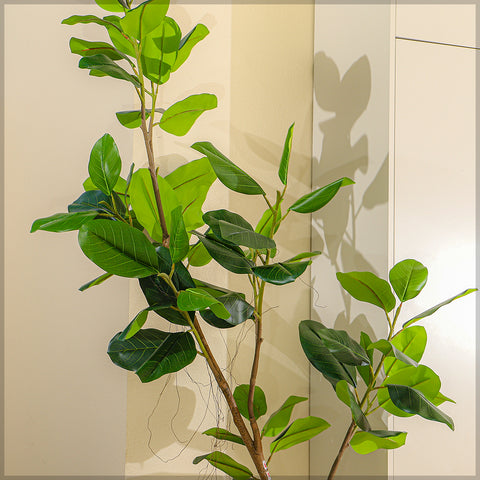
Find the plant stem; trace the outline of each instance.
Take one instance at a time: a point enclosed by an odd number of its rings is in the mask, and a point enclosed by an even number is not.
[[[334,477],[338,468],[340,462],[345,452],[349,445],[349,443],[355,432],[356,428],[355,422],[353,420],[345,436],[339,451],[329,473],[327,480],[332,480]]]

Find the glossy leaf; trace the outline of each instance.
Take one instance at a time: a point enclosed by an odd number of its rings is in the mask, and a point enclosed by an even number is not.
[[[280,224],[281,216],[282,218],[281,208],[278,208],[276,215],[275,223],[275,227],[272,233],[272,229],[274,214],[269,207],[262,216],[255,229],[256,232],[268,236],[270,236],[278,231]]]
[[[114,187],[114,191],[119,194],[124,194],[126,189],[126,180],[121,177],[119,177],[115,186]],[[85,191],[97,190],[97,188],[89,176],[83,183],[83,187]]]
[[[192,145],[192,148],[205,155],[208,159],[219,180],[228,188],[236,192],[251,195],[265,195],[265,193],[259,184],[245,172],[233,163],[218,150],[209,142],[198,142]]]
[[[150,0],[144,2],[137,7],[127,12],[120,22],[123,31],[128,35],[139,40],[144,38],[151,32],[156,29],[161,22],[167,12],[169,4],[169,0]]]
[[[203,460],[207,460],[211,465],[222,471],[235,480],[249,480],[253,477],[253,473],[246,467],[240,464],[227,455],[221,452],[215,451],[214,452],[204,455],[196,457],[193,461],[194,464],[197,464]]]
[[[192,95],[174,104],[164,112],[159,123],[160,128],[169,133],[179,136],[187,134],[199,116],[205,111],[213,109],[217,107],[217,98],[215,95],[203,93],[203,94]]]
[[[141,126],[142,120],[141,110],[133,110],[131,111],[121,111],[116,113],[116,117],[121,124],[127,128],[132,129],[137,128]],[[145,118],[148,119],[151,113],[151,109],[146,109],[145,114]],[[157,108],[155,112],[163,113],[165,109]]]
[[[264,426],[262,430],[262,436],[267,437],[273,437],[280,434],[287,426],[290,420],[293,409],[296,404],[309,400],[307,397],[289,396],[279,409],[272,414],[267,421]]]
[[[114,140],[109,134],[106,134],[97,141],[92,149],[88,166],[89,175],[94,184],[106,195],[111,194],[119,178],[121,169],[121,161],[117,146]]]
[[[182,207],[179,206],[171,211],[171,217],[169,235],[170,233],[170,250],[172,262],[176,263],[184,259],[188,253],[189,249],[189,239],[182,216]]]
[[[427,281],[428,271],[426,267],[418,261],[411,259],[407,259],[396,264],[389,272],[389,279],[392,286],[400,301],[404,302],[414,298],[418,295],[425,285]]]
[[[290,448],[298,444],[309,440],[322,432],[328,428],[330,424],[321,418],[313,416],[308,417],[295,420],[277,439],[270,444],[270,452],[274,453],[278,451]]]
[[[123,331],[117,340],[127,340],[132,337],[139,332],[147,320],[149,311],[153,310],[150,306],[146,308],[141,310],[133,319]]]
[[[190,311],[203,310],[209,308],[219,317],[222,319],[226,319],[230,317],[230,313],[226,309],[221,302],[204,290],[200,288],[190,288],[179,293],[177,300],[177,305],[180,310],[185,311]]]
[[[102,284],[104,281],[112,277],[113,275],[109,273],[105,273],[81,286],[78,290],[82,292],[94,286]]]
[[[81,55],[82,57],[93,56],[91,55],[101,54],[105,55],[113,60],[119,60],[128,58],[124,54],[120,52],[113,46],[105,42],[92,42],[74,37],[72,37],[69,44],[71,52],[75,54]]]
[[[102,19],[96,16],[92,15],[73,15],[63,20],[61,23],[67,25],[85,24],[94,23],[103,26],[115,26],[107,19]]]
[[[393,449],[401,447],[405,444],[407,432],[375,430],[370,430],[369,432],[357,431],[352,438],[350,442],[350,445],[355,452],[361,454],[367,454],[380,449]]]
[[[351,385],[356,386],[355,369],[351,366],[343,364],[333,355],[325,345],[320,333],[322,330],[327,329],[321,323],[310,320],[305,320],[299,323],[299,330],[301,345],[309,361],[317,370],[321,372],[328,381],[334,385],[341,380],[345,380]]]
[[[208,264],[212,259],[211,255],[208,252],[202,242],[198,241],[195,245],[190,246],[190,249],[188,255],[188,263],[192,266],[196,267],[200,267]]]
[[[229,441],[237,444],[244,445],[242,438],[238,435],[232,433],[222,428],[216,427],[218,428],[212,428],[207,430],[203,432],[204,435],[211,436],[219,440]]]
[[[417,414],[426,419],[446,424],[451,430],[454,430],[454,424],[452,419],[446,414],[440,410],[423,395],[420,391],[407,386],[400,385],[388,384],[387,386],[390,397],[393,403],[400,409],[408,413]]]
[[[204,157],[181,166],[165,177],[166,182],[170,185],[183,208],[183,217],[187,231],[200,227],[204,224],[202,208],[209,190],[216,177],[208,159]]]
[[[68,206],[68,212],[72,213],[77,212],[105,212],[110,210],[111,204],[111,198],[99,190],[89,190],[85,192],[77,199]]]
[[[378,341],[369,345],[368,349],[372,350],[376,349],[382,352],[385,356],[389,357],[393,357],[407,365],[411,365],[417,367],[418,363],[398,349],[390,342],[384,339]]]
[[[134,46],[135,40],[130,39],[122,30],[120,22],[121,18],[116,16],[108,16],[103,18],[109,22],[106,26],[107,31],[111,41],[116,48],[121,52],[131,57],[136,57],[135,49]]]
[[[105,271],[112,274],[131,278],[145,277],[158,272],[158,261],[155,249],[142,232],[127,224],[121,222],[106,220],[96,220],[83,225],[80,229],[78,238],[81,249],[88,258]]]
[[[361,430],[366,431],[370,431],[371,429],[370,425],[367,419],[360,406],[357,402],[353,393],[352,393],[348,384],[345,380],[341,380],[336,384],[335,388],[337,396],[342,402],[350,408],[354,422]]]
[[[124,0],[95,0],[95,3],[102,8],[110,12],[124,12],[127,8],[128,10],[127,5]]]
[[[295,124],[292,124],[289,128],[285,141],[284,147],[278,173],[280,179],[283,184],[287,185],[288,170],[291,151],[293,130]]]
[[[177,372],[193,362],[196,356],[196,347],[193,337],[189,332],[169,333],[154,329],[143,329],[130,338],[125,340],[120,339],[122,332],[113,337],[109,344],[108,353],[113,363],[122,368],[135,372],[143,383],[149,382],[169,373]]]
[[[389,313],[395,306],[396,302],[391,290],[390,285],[384,280],[369,272],[354,272],[344,273],[338,272],[336,275],[343,288],[351,295],[358,300],[366,302],[377,306]]]
[[[258,266],[252,268],[252,272],[263,281],[276,285],[283,285],[294,281],[305,272],[306,268],[311,264],[310,260],[305,262],[293,262],[289,263],[285,262]]]
[[[248,420],[250,418],[248,406],[248,398],[250,387],[247,383],[236,387],[233,394],[235,401],[240,412],[242,416]],[[265,395],[263,391],[259,386],[255,386],[253,402],[253,408],[255,419],[257,419],[264,415],[267,411],[267,407]]]
[[[80,229],[81,226],[93,220],[97,216],[97,212],[90,211],[88,212],[62,213],[55,214],[49,217],[41,218],[34,221],[30,231],[32,233],[38,230],[41,230],[58,233],[71,231]]]
[[[252,272],[253,262],[247,259],[243,253],[237,248],[230,247],[212,238],[203,235],[195,231],[192,232],[197,236],[213,259],[226,269],[234,273],[241,274],[247,274]]]
[[[306,194],[289,207],[289,209],[298,213],[311,213],[317,211],[322,208],[332,200],[341,187],[354,184],[352,180],[346,177],[344,177],[326,186],[320,188],[310,193]]]
[[[103,54],[97,54],[91,56],[83,57],[79,62],[79,68],[99,71],[111,77],[127,81],[133,84],[135,87],[140,88],[140,83],[137,77],[131,75],[107,56]]]
[[[298,262],[305,259],[315,257],[319,255],[323,252],[317,251],[314,251],[310,252],[305,252],[298,254],[291,258],[285,261],[288,263]]]
[[[186,35],[181,39],[179,46],[177,57],[172,67],[173,72],[177,70],[188,58],[194,46],[207,36],[209,32],[208,28],[202,24],[198,24]]]
[[[400,351],[416,362],[420,362],[426,347],[427,339],[427,335],[424,327],[420,326],[414,326],[401,331],[394,336],[391,341],[392,345],[396,347]],[[387,357],[384,362],[384,368],[387,375],[395,372],[407,367],[405,363],[399,361],[395,358]]]
[[[403,325],[403,328],[407,327],[417,322],[422,319],[427,317],[431,315],[444,306],[454,301],[455,300],[477,291],[479,289],[468,289],[433,307],[414,317],[408,321]]]
[[[373,365],[373,350],[369,349],[369,347],[372,343],[372,341],[369,336],[369,335],[364,332],[361,332],[360,342],[360,346],[365,350],[368,356],[370,361],[370,365],[362,366],[358,366],[356,367],[360,375],[364,381],[366,385],[369,385],[373,377],[372,369],[371,365]]]
[[[221,303],[229,313],[229,318],[223,319],[218,316],[211,310],[204,310],[200,312],[203,319],[209,324],[217,328],[232,328],[244,322],[253,316],[254,308],[247,302],[245,300],[241,294],[235,292],[231,292],[224,295],[214,297]]]

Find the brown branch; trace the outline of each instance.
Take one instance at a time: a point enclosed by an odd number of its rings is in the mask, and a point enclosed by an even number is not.
[[[337,470],[340,462],[346,450],[349,446],[350,441],[353,436],[356,426],[353,420],[346,434],[342,444],[335,460],[332,466],[329,474],[327,480],[333,480]]]

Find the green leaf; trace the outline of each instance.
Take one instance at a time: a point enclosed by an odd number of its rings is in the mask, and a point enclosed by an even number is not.
[[[440,410],[423,395],[420,391],[407,386],[402,385],[388,384],[387,386],[390,397],[393,403],[400,409],[408,413],[417,414],[426,419],[446,424],[452,430],[454,430],[454,425],[453,421],[450,417]]]
[[[142,120],[141,110],[134,110],[132,111],[121,111],[116,113],[116,117],[121,124],[127,128],[132,129],[137,128],[141,126]],[[145,114],[145,118],[148,119],[151,113],[151,109],[146,109]],[[157,108],[155,112],[163,113],[165,109]]]
[[[133,337],[123,340],[119,338],[123,332],[119,333],[110,341],[107,352],[113,363],[122,368],[135,372],[143,383],[150,382],[166,374],[176,372],[193,362],[197,353],[193,337],[189,332],[169,333],[154,329],[144,329],[136,333]]]
[[[410,366],[387,376],[382,385],[393,384],[402,385],[414,388],[424,394],[426,398],[433,402],[437,396],[440,390],[441,382],[437,374],[428,367],[421,365],[417,367]],[[397,416],[410,416],[399,409],[392,403],[386,388],[381,388],[378,392],[378,404],[385,410]]]
[[[158,261],[155,249],[142,232],[127,224],[121,222],[106,220],[96,220],[83,225],[79,231],[78,241],[83,252],[91,261],[107,272],[116,275],[132,278],[139,278],[148,276],[158,272]]]
[[[344,177],[326,186],[320,188],[310,193],[306,194],[289,207],[289,210],[292,210],[298,213],[311,213],[317,211],[322,208],[332,200],[341,187],[356,183],[346,177]]]
[[[261,234],[268,235],[272,235],[272,229],[273,219],[274,215],[269,207],[262,216],[255,229],[256,232]],[[276,218],[276,222],[273,234],[277,232],[280,225],[280,221],[282,217],[281,208],[279,207],[277,211]],[[279,203],[283,202],[283,200]]]
[[[127,59],[127,57],[113,46],[107,43],[103,42],[92,42],[74,37],[72,37],[69,44],[71,52],[74,54],[82,55],[80,56],[85,57],[90,56],[98,54],[102,54],[108,57],[113,60]]]
[[[113,275],[109,273],[105,273],[87,283],[83,285],[78,290],[82,292],[93,286],[99,285],[105,281],[106,280],[112,277]]]
[[[289,396],[279,409],[274,412],[269,418],[265,424],[262,430],[262,436],[267,437],[272,437],[280,434],[285,428],[288,424],[290,420],[293,409],[296,404],[306,401],[309,398],[303,397],[293,396]]]
[[[217,107],[217,99],[216,95],[203,93],[203,94],[192,95],[174,104],[164,112],[159,123],[160,128],[169,133],[179,136],[185,135],[191,128],[199,116],[205,111],[213,109]]]
[[[401,447],[405,444],[407,432],[375,430],[368,431],[370,432],[359,431],[355,433],[350,442],[350,445],[355,452],[361,454],[367,454],[379,449],[393,449]]]
[[[150,0],[143,3],[137,7],[127,12],[120,22],[123,31],[129,36],[139,40],[142,39],[157,28],[161,23],[167,12],[169,5],[169,0]]]
[[[442,302],[407,321],[402,327],[404,328],[409,326],[417,322],[422,319],[427,317],[431,315],[444,306],[454,301],[455,300],[477,291],[479,289],[473,288],[475,289],[468,289],[443,302]]]
[[[212,259],[211,255],[208,252],[202,242],[198,241],[195,245],[190,246],[190,249],[188,255],[188,263],[192,266],[196,267],[200,267],[208,264]]]
[[[63,20],[61,23],[67,25],[85,24],[94,23],[103,26],[115,26],[111,22],[106,19],[102,19],[96,16],[92,15],[73,15]]]
[[[265,195],[265,193],[259,184],[245,172],[233,163],[219,151],[209,142],[198,142],[192,145],[192,148],[205,155],[208,159],[219,180],[228,188],[236,192],[251,195]]]
[[[350,408],[354,422],[361,430],[366,431],[370,431],[371,429],[370,425],[367,419],[360,406],[357,402],[353,393],[352,393],[348,384],[345,380],[341,380],[336,384],[335,388],[337,396],[342,402]]]
[[[193,311],[202,310],[209,308],[219,317],[223,319],[227,319],[230,317],[230,313],[226,309],[221,302],[204,290],[200,288],[190,288],[180,292],[177,299],[177,305],[180,310],[185,311]]]
[[[79,198],[75,200],[72,204],[68,205],[68,213],[81,212],[110,212],[111,208],[111,198],[99,190],[88,190],[82,194]]]
[[[368,348],[370,350],[376,349],[380,351],[387,357],[393,357],[407,365],[411,365],[417,367],[418,363],[398,349],[390,342],[384,339],[382,339],[374,343],[371,343]]]
[[[232,442],[241,445],[245,445],[241,437],[226,430],[222,428],[216,427],[218,428],[212,428],[207,430],[203,432],[204,435],[211,436],[219,440],[223,440]]]
[[[321,418],[313,416],[308,417],[295,420],[275,441],[270,444],[270,450],[272,454],[278,451],[290,448],[298,444],[309,440],[322,432],[328,428],[330,424]]]
[[[98,213],[93,211],[87,212],[63,213],[55,214],[49,217],[41,218],[34,221],[31,227],[30,233],[41,230],[59,233],[77,230],[83,225],[91,221],[96,217]]]
[[[288,170],[291,150],[292,142],[293,129],[295,124],[293,123],[289,128],[285,141],[284,147],[278,173],[280,179],[283,184],[287,185]]]
[[[438,393],[434,399],[432,399],[432,403],[437,406],[445,402],[456,403],[456,402],[448,397],[447,397],[440,392],[438,392]]]
[[[212,310],[204,310],[200,312],[203,319],[209,324],[217,328],[232,328],[244,322],[253,316],[254,308],[247,302],[246,302],[241,293],[231,292],[224,295],[216,296],[215,298],[222,303],[225,308],[229,313],[229,318],[223,319],[215,314]]]
[[[392,286],[400,301],[403,302],[415,298],[420,292],[426,284],[428,275],[428,271],[426,267],[418,261],[411,259],[407,259],[396,264],[389,272],[389,279]]]
[[[400,351],[416,362],[420,362],[426,347],[427,339],[427,335],[424,327],[420,326],[413,326],[405,329],[396,334],[391,341],[392,345]],[[399,361],[395,358],[387,357],[384,362],[384,366],[386,374],[392,374],[408,366],[404,363]]]
[[[116,16],[110,16],[104,17],[104,20],[108,20],[110,23],[106,25],[106,28],[111,41],[116,48],[123,53],[131,57],[136,57],[135,49],[134,45],[135,41],[129,38],[122,30],[120,23],[121,18]]]
[[[126,10],[125,5],[122,5],[121,1],[115,0],[95,0],[96,4],[105,10],[109,11],[110,12],[122,12],[122,13]]]
[[[288,263],[298,262],[307,258],[317,257],[315,256],[321,255],[322,252],[318,251],[313,251],[311,252],[305,252],[298,254],[291,258],[285,261]]]
[[[224,472],[235,480],[249,480],[253,477],[253,473],[246,467],[240,464],[227,455],[221,452],[215,451],[214,452],[204,455],[196,457],[193,461],[193,464],[197,464],[203,460],[207,460],[211,465]]]
[[[177,70],[188,58],[194,46],[207,36],[209,32],[208,28],[202,24],[198,24],[186,35],[181,39],[176,60],[172,67],[173,72]]]
[[[127,340],[132,337],[139,332],[147,320],[149,311],[151,311],[153,307],[148,307],[141,310],[121,333],[117,340]]]
[[[117,146],[112,137],[108,134],[104,134],[95,144],[91,152],[88,167],[90,177],[95,185],[106,195],[111,194],[119,178],[121,169],[121,161]]]
[[[252,268],[252,272],[263,281],[276,285],[283,285],[295,281],[306,269],[311,262],[307,261],[305,262],[295,262],[289,263],[285,262],[258,266]]]
[[[314,367],[323,374],[326,379],[334,386],[339,380],[345,380],[351,385],[356,386],[356,374],[355,370],[352,366],[343,364],[333,355],[325,345],[320,333],[322,330],[327,329],[319,322],[309,320],[305,320],[299,323],[299,331],[301,344],[307,358]]]
[[[202,208],[209,190],[216,177],[208,159],[204,157],[181,166],[165,177],[165,179],[171,187],[183,208],[183,217],[187,231],[200,227],[204,224]]]
[[[369,335],[364,332],[361,332],[360,343],[361,347],[365,350],[368,356],[370,361],[370,365],[364,366],[358,366],[356,367],[360,375],[364,381],[366,385],[369,385],[372,379],[373,379],[373,375],[371,365],[373,365],[373,351],[368,348],[372,343],[372,341],[369,336]]]
[[[247,274],[252,272],[253,262],[247,259],[241,250],[237,248],[228,246],[212,238],[203,235],[193,230],[193,233],[197,236],[213,259],[226,269],[234,273],[241,274]]]
[[[170,247],[169,245],[172,261],[174,264],[184,259],[188,253],[189,249],[189,239],[182,216],[182,208],[180,205],[171,211],[170,232],[169,230],[170,237]]]
[[[250,389],[250,385],[244,384],[236,387],[233,394],[235,401],[240,412],[242,416],[248,420],[250,418],[248,406],[248,398]],[[255,419],[257,419],[264,415],[267,411],[267,407],[265,395],[263,391],[259,386],[255,386],[253,401],[253,410]]]
[[[140,88],[140,83],[137,77],[128,73],[107,56],[103,54],[97,54],[90,56],[82,57],[79,63],[79,68],[88,69],[95,71],[99,71],[111,77],[127,81],[133,84],[135,87]]]
[[[369,272],[353,272],[345,273],[337,272],[336,276],[344,289],[351,295],[358,300],[366,302],[377,306],[389,313],[395,306],[396,302],[391,290],[390,285],[384,280]]]

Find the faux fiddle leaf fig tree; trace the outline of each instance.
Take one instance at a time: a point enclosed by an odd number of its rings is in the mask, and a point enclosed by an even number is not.
[[[418,415],[428,420],[442,423],[454,430],[453,420],[437,406],[453,401],[440,392],[441,382],[439,377],[430,367],[420,364],[427,342],[427,334],[424,327],[416,324],[421,320],[433,314],[442,307],[478,289],[468,289],[404,322],[400,329],[396,329],[403,304],[417,296],[426,285],[428,273],[427,268],[416,260],[408,259],[395,264],[389,273],[389,282],[369,272],[336,273],[342,287],[355,299],[375,305],[383,311],[388,327],[388,338],[372,341],[366,333],[362,332],[358,343],[344,331],[327,328],[320,322],[309,320],[302,321],[299,326],[300,339],[304,352],[311,363],[333,386],[340,401],[349,408],[352,420],[329,473],[328,480],[334,478],[343,455],[350,445],[358,454],[367,454],[379,449],[394,449],[405,445],[407,432],[372,429],[367,417],[379,409],[400,417]]]
[[[106,29],[110,42],[89,41],[73,37],[70,42],[71,52],[80,56],[79,67],[95,77],[108,77],[131,84],[139,100],[139,108],[116,113],[118,121],[128,129],[141,129],[149,168],[136,168],[132,162],[126,178],[121,177],[122,160],[114,139],[106,132],[93,146],[88,164],[88,177],[83,184],[84,192],[67,207],[67,211],[36,220],[30,229],[57,232],[78,231],[78,242],[84,254],[102,270],[100,275],[81,287],[82,292],[115,276],[137,278],[147,304],[109,343],[108,354],[115,364],[136,374],[142,382],[149,382],[182,369],[202,356],[224,396],[237,430],[233,433],[217,427],[206,430],[205,435],[243,445],[249,452],[256,474],[222,452],[211,452],[196,458],[194,464],[204,460],[236,479],[269,478],[267,464],[275,453],[308,440],[330,426],[325,420],[311,416],[290,421],[294,406],[307,398],[290,395],[263,423],[258,420],[267,413],[265,394],[256,383],[261,357],[263,306],[266,284],[283,285],[293,282],[304,272],[317,252],[301,252],[292,258],[273,260],[276,255],[275,234],[290,212],[309,214],[324,207],[342,187],[353,183],[349,178],[343,178],[304,196],[285,209],[283,204],[288,183],[288,171],[294,125],[288,130],[278,172],[280,187],[272,200],[256,180],[236,165],[208,141],[198,141],[191,146],[201,157],[165,175],[164,166],[155,164],[153,133],[160,130],[175,136],[185,135],[203,113],[217,107],[215,95],[201,92],[170,105],[159,105],[159,90],[188,59],[195,45],[208,35],[208,28],[200,23],[183,35],[175,20],[168,16],[168,0],[150,0],[135,6],[132,0],[94,0],[109,14],[101,18],[94,15],[75,15],[64,20],[65,25],[95,24]],[[203,331],[204,322],[219,329],[232,328],[247,321],[255,324],[255,342],[251,368],[245,375],[248,381],[234,389],[226,380]],[[265,210],[256,227],[237,213],[222,209],[203,213],[202,207],[209,189],[216,179],[238,194],[255,195],[265,204]],[[188,266],[203,266],[213,259],[228,271],[248,277],[254,302],[248,303],[244,293],[209,284],[192,277]],[[144,327],[151,312],[176,325],[176,332]],[[263,441],[271,438],[268,456],[264,454]]]

